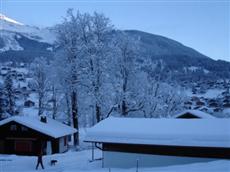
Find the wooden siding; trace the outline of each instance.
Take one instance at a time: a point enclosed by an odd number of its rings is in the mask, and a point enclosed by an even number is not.
[[[173,146],[153,145],[143,145],[127,144],[107,143],[103,143],[103,150],[106,151],[122,152],[135,153],[147,154],[162,155],[178,156],[191,157],[211,158],[215,158],[230,159],[230,148],[226,148],[208,147],[202,147],[182,146]]]
[[[3,154],[4,152],[4,146],[5,148],[4,144],[4,140],[0,140],[0,154]]]

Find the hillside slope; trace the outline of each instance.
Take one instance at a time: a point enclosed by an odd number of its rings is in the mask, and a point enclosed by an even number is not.
[[[185,80],[183,79],[191,78],[196,80],[202,78],[216,79],[217,78],[226,78],[230,76],[230,62],[219,60],[214,60],[202,54],[197,51],[178,42],[171,39],[165,37],[144,32],[135,30],[126,30],[125,32],[130,36],[136,39],[140,40],[140,48],[138,51],[139,56],[136,60],[140,65],[142,67],[147,69],[144,63],[146,60],[151,61],[154,63],[161,61],[162,65],[163,63],[165,73],[171,72],[176,79]],[[1,25],[0,32],[1,30],[0,45],[0,61],[16,60],[17,61],[30,62],[36,57],[41,56],[48,57],[52,57],[53,53],[52,52],[55,41],[55,34],[52,28],[41,28],[25,25],[12,19],[10,20],[5,20],[0,18]],[[13,20],[15,22],[10,22]]]

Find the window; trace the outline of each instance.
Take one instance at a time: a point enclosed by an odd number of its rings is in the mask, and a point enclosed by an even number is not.
[[[28,131],[28,128],[23,126],[21,126],[21,130],[24,131]]]
[[[11,131],[16,131],[17,130],[17,126],[15,125],[11,125],[10,128]]]

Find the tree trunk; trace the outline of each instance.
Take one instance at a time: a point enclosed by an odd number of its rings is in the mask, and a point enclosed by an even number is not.
[[[101,111],[100,106],[96,103],[95,109],[96,113],[96,121],[97,123],[101,121]]]
[[[122,116],[127,116],[128,114],[127,110],[128,108],[126,104],[126,101],[124,100],[122,100],[121,111]]]
[[[41,116],[43,112],[42,107],[42,99],[39,95],[38,109],[38,116]]]
[[[126,97],[127,83],[128,81],[127,80],[128,76],[127,76],[127,72],[125,72],[126,74],[124,75],[122,89],[123,97],[122,97],[121,112],[122,117],[123,116],[127,116],[128,114],[128,109],[126,101]]]
[[[75,91],[73,91],[71,96],[72,114],[73,126],[77,131],[78,132],[74,133],[74,145],[77,146],[79,145],[79,132],[78,119],[78,115],[77,100],[77,95]]]
[[[71,126],[72,122],[70,121],[72,120],[71,115],[70,103],[69,96],[66,92],[65,94],[66,102],[67,109],[67,113],[68,121],[67,121],[69,126]]]
[[[57,99],[55,87],[53,85],[52,90],[52,95],[53,93],[52,97],[52,101],[53,105],[52,110],[53,111],[52,114],[52,118],[55,119],[56,119],[57,113]]]

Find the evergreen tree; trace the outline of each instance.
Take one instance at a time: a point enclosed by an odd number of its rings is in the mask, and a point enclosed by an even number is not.
[[[9,74],[5,77],[4,84],[4,92],[6,99],[8,102],[7,108],[6,110],[10,115],[14,115],[15,105],[15,98],[13,85],[13,81],[10,74]]]
[[[2,89],[0,92],[0,120],[4,119],[5,110],[4,106],[5,108],[5,105],[3,95],[4,95]]]

